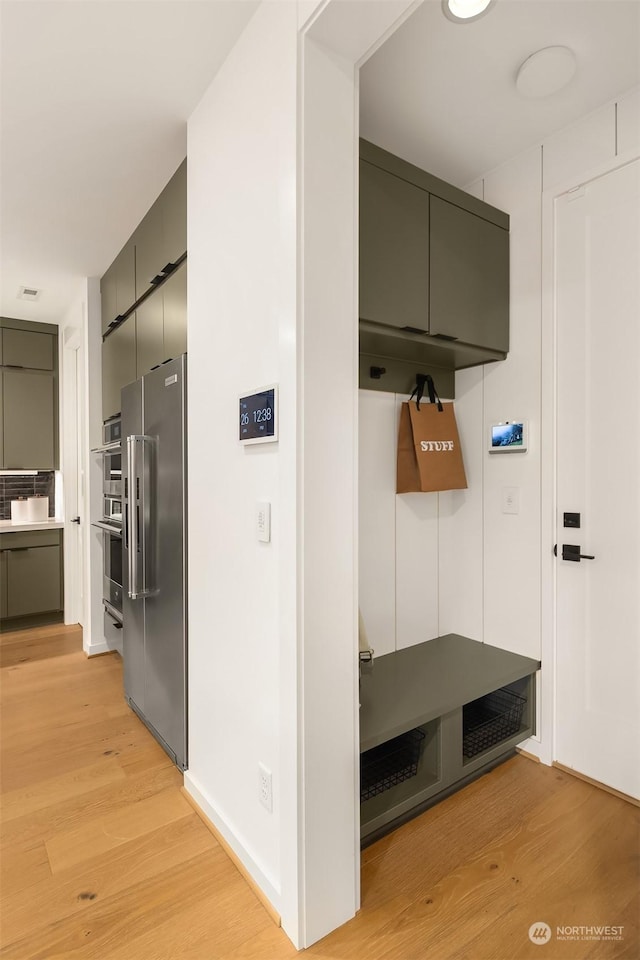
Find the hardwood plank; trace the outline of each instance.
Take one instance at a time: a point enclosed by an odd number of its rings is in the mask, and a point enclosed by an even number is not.
[[[87,824],[95,823],[99,819],[126,808],[131,805],[145,800],[168,788],[180,789],[183,779],[182,774],[173,766],[165,755],[162,762],[135,775],[130,776],[84,795],[51,805],[25,817],[17,818],[4,825],[2,833],[6,845],[28,845],[36,841],[45,840]]]
[[[4,918],[4,899],[14,893],[24,891],[43,881],[49,882],[51,878],[51,872],[46,849],[43,841],[35,841],[29,844],[11,845],[2,844],[2,854],[0,858],[0,921]]]
[[[110,785],[117,781],[125,778],[125,773],[115,757],[99,763],[73,770],[69,773],[39,781],[26,788],[2,793],[2,816],[5,823],[17,818],[25,816],[47,807],[55,803],[71,799],[105,785]]]
[[[113,848],[180,819],[193,815],[193,810],[173,786],[147,799],[130,804],[114,813],[110,813],[98,819],[94,818],[89,822],[68,831],[58,833],[45,843],[52,872],[56,873],[82,863],[99,853],[105,853]]]
[[[195,815],[159,828],[102,854],[98,852],[84,862],[78,870],[73,870],[54,876],[47,870],[47,876],[30,887],[28,898],[20,891],[2,897],[2,941],[6,945],[14,943],[24,937],[26,930],[31,937],[38,931],[54,925],[61,919],[80,914],[97,901],[103,902],[135,885],[162,874],[208,850],[213,859],[224,863],[224,855]]]
[[[193,906],[199,911],[201,924],[206,916],[210,935],[217,937],[219,923],[224,936],[224,903],[233,903],[235,895],[254,905],[266,927],[271,921],[240,876],[225,857],[224,862],[207,851],[186,862],[153,878],[129,886],[125,891],[102,902],[94,901],[81,915],[64,918],[33,934],[29,932],[0,955],[10,960],[67,960],[71,957],[81,957],[85,960],[107,960],[110,953],[121,951],[129,958],[137,956],[146,960],[162,956],[163,938],[172,920],[182,937],[189,938],[191,915],[182,926],[180,917]],[[131,950],[131,941],[137,942],[136,953]],[[162,935],[157,935],[158,927],[164,924]]]

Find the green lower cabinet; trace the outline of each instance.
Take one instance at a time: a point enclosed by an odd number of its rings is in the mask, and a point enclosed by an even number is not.
[[[62,558],[62,535],[60,530],[7,533],[0,535],[0,579],[2,583],[2,600],[0,606],[0,616],[4,619],[30,616],[63,610]]]

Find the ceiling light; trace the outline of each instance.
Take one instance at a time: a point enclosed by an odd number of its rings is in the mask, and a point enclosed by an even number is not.
[[[471,22],[486,13],[495,0],[443,0],[443,11],[446,17],[455,22]]]
[[[566,86],[574,76],[577,67],[575,54],[570,48],[563,46],[551,46],[540,50],[533,54],[523,62],[518,71],[516,79],[516,86],[518,91],[523,97],[532,98],[541,98],[554,94]]]

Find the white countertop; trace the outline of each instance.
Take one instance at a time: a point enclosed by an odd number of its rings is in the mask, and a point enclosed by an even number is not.
[[[0,520],[0,533],[26,531],[35,530],[58,529],[64,527],[64,522],[58,518],[49,518],[48,520],[36,522],[20,522],[9,520]]]

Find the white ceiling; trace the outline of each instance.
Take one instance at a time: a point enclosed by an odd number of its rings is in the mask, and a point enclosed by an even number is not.
[[[3,315],[55,322],[63,316],[82,277],[102,275],[186,153],[186,121],[258,4],[252,0],[0,0],[1,126],[0,236],[2,264],[0,309]],[[362,135],[454,183],[463,184],[639,82],[640,0],[498,0],[487,16],[471,24],[452,24],[442,14],[439,0],[427,0],[362,68]],[[566,91],[542,101],[525,101],[517,95],[513,81],[519,64],[536,49],[552,44],[567,44],[578,56],[578,73]],[[15,298],[20,284],[43,290],[38,302],[30,303]]]
[[[3,315],[52,322],[60,320],[73,297],[80,277],[102,275],[186,154],[186,121],[257,7],[257,1],[218,0],[0,0],[1,126],[0,236],[2,264],[0,309]],[[30,303],[15,298],[20,285],[43,289],[38,301]]]
[[[640,83],[640,3],[636,0],[498,0],[481,19],[468,23],[453,23],[443,15],[441,0],[426,0],[361,69],[361,135],[436,175],[459,186],[466,186],[483,174],[575,120]],[[567,87],[556,94],[539,100],[525,99],[516,91],[515,80],[519,65],[536,50],[553,45],[569,46],[577,57],[577,72]]]

